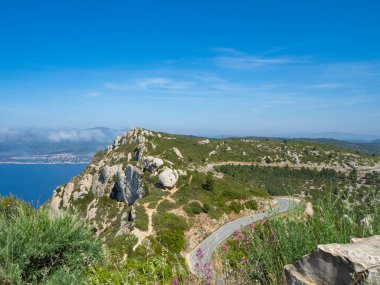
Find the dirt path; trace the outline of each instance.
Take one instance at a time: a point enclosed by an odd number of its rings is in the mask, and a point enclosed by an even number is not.
[[[323,163],[319,164],[314,163],[302,164],[303,163],[298,164],[294,164],[287,162],[277,162],[267,163],[259,162],[261,163],[255,162],[251,162],[229,161],[225,161],[223,162],[219,162],[211,163],[207,164],[207,170],[212,170],[215,166],[230,165],[253,165],[263,167],[287,167],[295,169],[300,169],[304,168],[313,169],[320,171],[323,169],[333,169],[337,171],[344,172],[350,171],[351,169],[349,168],[341,167],[333,165],[328,165]]]
[[[138,246],[142,244],[142,243],[146,237],[154,235],[155,233],[153,226],[153,216],[157,211],[158,206],[165,200],[167,200],[171,202],[172,203],[176,203],[175,199],[171,198],[183,185],[179,186],[181,187],[175,187],[170,190],[165,190],[169,193],[168,194],[163,196],[162,197],[158,202],[157,200],[157,204],[155,208],[150,208],[148,207],[151,202],[146,202],[148,203],[143,204],[145,211],[148,216],[148,230],[146,231],[142,231],[136,228],[133,229],[132,233],[136,236],[138,240],[137,244],[133,247],[134,251]]]

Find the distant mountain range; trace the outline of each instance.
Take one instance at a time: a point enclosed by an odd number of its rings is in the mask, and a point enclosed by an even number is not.
[[[96,152],[107,147],[113,140],[115,136],[123,134],[125,130],[119,130],[103,127],[96,127],[87,129],[30,129],[16,130],[5,128],[0,128],[0,163],[88,163]],[[309,141],[338,146],[365,153],[380,155],[380,139],[375,136],[367,135],[358,135],[346,133],[331,132],[327,133],[290,135],[279,139],[291,139]],[[228,138],[232,136],[224,135],[210,137]],[[265,137],[254,137],[260,139],[265,139]]]
[[[100,127],[81,130],[63,129],[55,129],[51,130],[41,129],[17,130],[3,130],[0,134],[0,163],[88,163],[96,152],[107,147],[108,144],[113,141],[114,137],[123,133],[123,131]]]

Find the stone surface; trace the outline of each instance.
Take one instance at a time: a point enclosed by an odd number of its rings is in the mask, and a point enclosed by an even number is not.
[[[315,285],[319,284],[324,285],[329,285],[338,284],[343,285],[366,284],[380,284],[380,236],[373,236],[373,237],[362,239],[353,239],[351,244],[335,244],[319,245],[316,251],[303,257],[293,264],[285,266],[285,271],[287,284],[296,285]]]
[[[153,172],[165,163],[164,162],[162,159],[151,156],[147,156],[144,161],[144,166],[148,171]]]
[[[210,142],[210,140],[208,139],[204,139],[197,142],[202,145],[207,144],[211,143]]]
[[[166,168],[159,174],[158,179],[159,183],[165,188],[173,188],[175,185],[177,181],[179,176],[176,170],[174,170],[170,168]]]
[[[173,147],[174,154],[175,153],[178,157],[178,158],[182,160],[184,158],[179,149],[175,147]]]
[[[124,172],[120,166],[116,175],[116,183],[114,188],[111,194],[111,198],[115,199],[121,202],[126,202],[131,205],[139,198],[143,196],[143,190],[140,184],[140,180],[142,173],[140,169],[129,164],[128,164]]]

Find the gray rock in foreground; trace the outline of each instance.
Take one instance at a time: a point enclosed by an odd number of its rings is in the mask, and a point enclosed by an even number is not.
[[[368,284],[380,284],[380,236],[372,236],[374,237],[359,239],[353,239],[351,243],[347,244],[335,244],[319,245],[317,250],[310,254],[304,256],[294,264],[286,265],[285,270],[287,284],[296,285],[333,285],[337,284],[341,285]]]

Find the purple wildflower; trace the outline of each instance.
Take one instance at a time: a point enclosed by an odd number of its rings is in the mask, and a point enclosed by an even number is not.
[[[198,248],[196,252],[196,256],[198,259],[202,259],[204,257],[204,253],[202,249],[200,248]]]
[[[222,247],[222,251],[225,253],[229,252],[228,251],[228,245],[227,244],[223,244]]]

